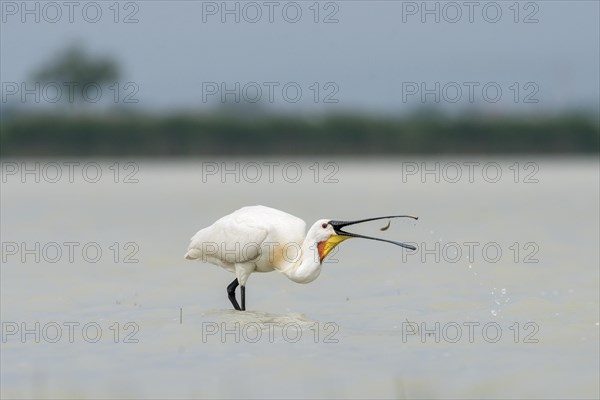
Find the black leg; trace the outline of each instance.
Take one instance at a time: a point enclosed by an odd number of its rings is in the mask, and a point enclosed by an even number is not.
[[[228,285],[227,289],[228,297],[233,306],[235,310],[241,310],[241,309],[236,299],[235,294],[235,290],[239,284],[237,278],[235,280]]]
[[[245,311],[245,286],[241,286],[241,310]]]

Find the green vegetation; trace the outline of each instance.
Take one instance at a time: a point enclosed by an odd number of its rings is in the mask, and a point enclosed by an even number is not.
[[[58,113],[42,114],[17,109],[19,105],[2,104],[5,110],[0,110],[0,157],[54,156],[107,156],[171,156],[276,154],[281,155],[420,154],[580,153],[599,154],[599,123],[588,116],[576,115],[546,116],[510,116],[496,117],[469,115],[453,118],[445,117],[435,112],[423,112],[407,117],[399,118],[352,115],[333,115],[306,117],[266,114],[260,107],[255,110],[235,107],[228,111],[209,114],[181,114],[166,116],[127,113],[120,109],[106,114],[91,114],[83,99],[81,90],[77,90],[75,99],[69,99],[69,109],[58,107]],[[86,53],[81,45],[70,45],[54,59],[46,61],[32,76],[37,83],[53,82],[77,84],[80,88],[92,84],[99,85],[117,80],[121,74],[117,61],[107,56],[93,56]]]
[[[465,116],[454,118],[420,115],[400,119],[342,115],[306,118],[276,115],[269,115],[253,118],[234,118],[227,114],[161,116],[141,114],[88,115],[69,117],[53,114],[18,114],[2,121],[0,137],[0,155],[4,157],[39,156],[168,156],[277,154],[282,155],[425,154],[580,153],[599,154],[600,130],[597,122],[588,117],[573,115],[546,117],[490,117]]]
[[[70,45],[53,60],[47,62],[34,73],[33,80],[42,84],[46,83],[55,82],[62,84],[68,83],[75,84],[79,87],[79,90],[73,90],[74,97],[71,102],[82,105],[84,102],[82,88],[88,85],[101,85],[105,83],[116,82],[119,78],[119,68],[117,62],[108,57],[104,56],[94,58],[86,53],[81,45]],[[65,96],[65,100],[69,97]]]

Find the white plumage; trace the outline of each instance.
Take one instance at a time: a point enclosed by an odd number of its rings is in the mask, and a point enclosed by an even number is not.
[[[325,219],[317,220],[305,235],[306,223],[301,219],[282,211],[264,206],[248,206],[223,217],[210,226],[199,231],[192,237],[185,258],[191,260],[198,259],[221,267],[235,274],[236,278],[228,287],[229,298],[235,309],[245,310],[245,287],[249,276],[254,272],[268,272],[278,270],[292,280],[299,283],[309,283],[318,277],[321,271],[321,262],[334,247],[349,237],[359,237],[389,242],[406,247],[411,247],[401,243],[344,232],[341,228],[355,223],[385,218],[393,218],[402,216],[379,217],[366,220],[347,222],[332,221]],[[242,306],[238,305],[235,296],[235,288],[241,284]]]

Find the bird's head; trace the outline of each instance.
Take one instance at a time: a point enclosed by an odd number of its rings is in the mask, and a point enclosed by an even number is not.
[[[400,216],[388,216],[371,218],[352,221],[340,221],[324,219],[319,220],[310,228],[308,236],[312,236],[317,246],[320,262],[338,245],[345,240],[351,238],[360,238],[385,242],[393,244],[407,249],[416,250],[415,246],[395,241],[373,237],[357,234],[345,231],[342,229],[348,226],[360,223],[384,219],[401,218],[407,218],[418,219],[418,217],[403,215]]]

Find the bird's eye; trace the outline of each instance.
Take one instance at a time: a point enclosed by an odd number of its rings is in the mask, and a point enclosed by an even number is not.
[[[327,225],[327,223],[323,223],[322,226],[323,229],[327,228],[328,223]]]

